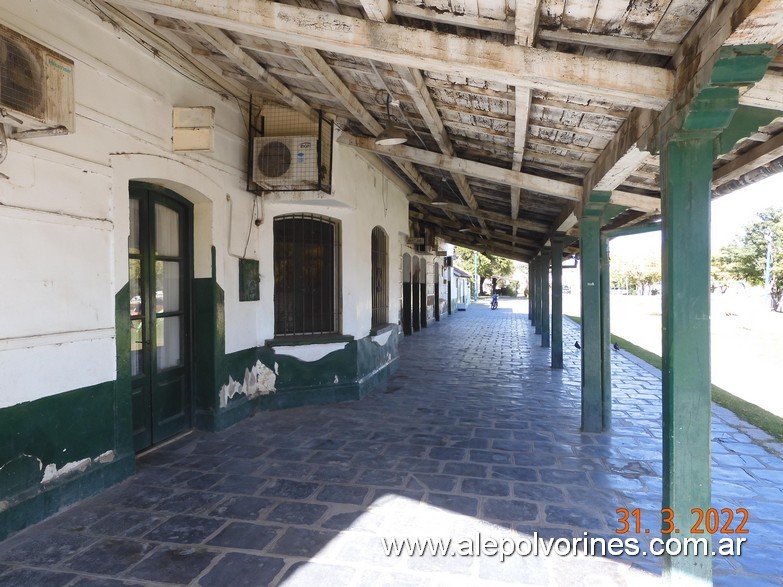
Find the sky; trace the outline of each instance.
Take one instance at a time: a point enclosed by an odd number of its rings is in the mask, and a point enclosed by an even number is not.
[[[757,213],[771,207],[783,209],[783,172],[714,200],[711,207],[711,248],[714,254],[744,232],[744,227],[754,222]],[[615,238],[611,241],[610,248],[613,253],[623,255],[649,256],[651,251],[660,250],[660,231],[646,234]]]

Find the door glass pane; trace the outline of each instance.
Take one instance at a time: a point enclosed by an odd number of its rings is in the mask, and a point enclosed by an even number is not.
[[[179,316],[156,318],[156,341],[157,367],[158,371],[182,365],[181,342],[181,319]]]
[[[140,254],[140,220],[139,216],[140,204],[139,200],[135,199],[130,199],[130,223],[129,246],[129,254]]]
[[[175,261],[156,261],[156,313],[180,311],[180,263]]]
[[[130,296],[130,317],[139,316],[143,313],[141,282],[141,259],[129,259],[129,274]]]
[[[179,256],[179,216],[177,212],[167,207],[160,204],[155,204],[156,242],[156,254],[166,256]]]
[[[143,373],[143,327],[142,320],[131,320],[131,375],[136,376]]]

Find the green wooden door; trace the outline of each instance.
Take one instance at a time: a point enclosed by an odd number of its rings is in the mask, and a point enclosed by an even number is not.
[[[132,402],[135,451],[140,451],[191,427],[190,344],[190,268],[192,264],[190,249],[192,207],[173,193],[140,184],[132,184],[130,192],[130,229],[129,248]]]

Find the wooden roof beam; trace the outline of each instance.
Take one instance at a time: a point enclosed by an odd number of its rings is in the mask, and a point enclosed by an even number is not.
[[[741,37],[733,37],[735,31],[750,30],[749,25],[757,19],[769,19],[772,27],[762,26],[753,38],[753,43],[764,43],[779,44],[782,34],[779,13],[779,6],[776,0],[729,0],[725,2],[712,2],[689,32],[680,47],[672,57],[672,62],[677,65],[676,80],[677,95],[663,112],[653,112],[649,110],[635,109],[600,156],[585,179],[583,196],[586,202],[595,186],[633,149],[640,151],[649,151],[657,137],[659,130],[683,114],[691,96],[696,95],[711,73],[709,66],[714,62],[722,45],[734,38],[734,44],[741,44]]]
[[[125,8],[112,6],[99,0],[75,0],[89,10],[94,11],[95,7],[91,5],[92,1],[96,1],[105,12],[128,29],[158,47],[171,61],[197,77],[202,76],[206,77],[226,94],[244,98],[249,97],[250,93],[242,84],[225,78],[220,69],[206,57],[195,55],[191,52],[192,47],[171,29],[158,27],[153,17],[148,19],[145,15],[139,15]],[[161,37],[170,44],[171,48],[160,47],[158,42]]]
[[[770,140],[760,144],[735,158],[731,161],[717,168],[713,173],[713,186],[718,187],[730,181],[737,179],[756,168],[763,166],[780,157],[783,156],[783,131]]]
[[[277,78],[271,74],[219,29],[209,26],[201,26],[193,23],[192,28],[211,45],[238,67],[244,71],[254,79],[266,85],[282,98],[295,110],[310,118],[314,118],[317,114],[310,105],[300,98],[289,88]]]
[[[342,144],[394,158],[406,160],[427,166],[477,177],[503,184],[518,187],[535,192],[577,202],[581,196],[581,186],[532,175],[478,162],[415,148],[403,145],[387,146],[376,145],[373,139],[358,137],[343,133],[337,141]]]
[[[518,35],[520,15],[522,20],[529,19],[533,12],[529,5],[534,4],[528,0],[517,0],[517,8],[514,21],[462,15],[413,5],[396,3],[392,9],[395,15],[420,20],[509,35]],[[679,46],[675,43],[663,42],[610,35],[576,32],[562,29],[556,30],[540,29],[536,35],[542,40],[638,53],[647,53],[668,56],[673,55]],[[537,20],[538,12],[534,14]]]
[[[532,232],[543,233],[548,230],[548,225],[544,223],[531,220],[519,219],[513,220],[507,215],[487,210],[473,210],[461,204],[453,204],[449,203],[438,207],[442,210],[464,215],[471,216],[511,227]],[[409,202],[427,206],[433,206],[432,202],[427,199],[412,193],[408,198]]]
[[[518,86],[515,89],[515,108],[514,147],[512,159],[512,171],[521,171],[524,160],[524,155],[533,94],[532,89]],[[541,0],[517,0],[515,12],[515,44],[534,48],[538,25]],[[521,199],[521,188],[512,186],[510,193],[511,217],[515,220],[519,214]]]
[[[316,50],[298,47],[294,49],[299,58],[308,69],[371,134],[376,135],[383,131],[383,127],[350,91]],[[404,161],[394,161],[400,169],[429,199],[437,199],[438,193],[421,175],[412,164]]]
[[[111,0],[111,2],[155,14],[262,37],[286,43],[394,64],[550,91],[580,94],[627,105],[661,109],[670,101],[674,90],[674,74],[665,69],[515,45],[507,46],[498,41],[470,38],[367,20],[260,0],[238,3],[232,0]]]
[[[453,155],[453,149],[449,141],[448,136],[419,70],[397,65],[393,68],[400,77],[415,105],[441,150]],[[389,0],[361,0],[362,7],[369,18],[374,21],[386,22],[393,18]],[[472,209],[477,209],[478,205],[469,185],[464,176],[457,174],[452,174],[456,185],[465,200]],[[447,212],[450,218],[455,218]]]
[[[435,218],[431,215],[420,212],[411,211],[409,214],[412,218],[438,225],[443,228],[457,231],[465,233],[468,228],[478,234],[482,234],[488,237],[497,238],[497,233],[488,229],[477,226],[471,227],[467,227],[464,223],[455,222],[440,218]],[[522,246],[533,248],[538,246],[536,242],[530,239],[520,237],[514,238],[510,235],[507,235],[506,244]]]

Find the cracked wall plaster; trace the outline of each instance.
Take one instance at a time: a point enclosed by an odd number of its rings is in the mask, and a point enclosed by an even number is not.
[[[276,368],[274,372],[258,360],[255,364],[251,369],[246,369],[243,382],[241,383],[229,376],[229,382],[220,388],[220,408],[226,408],[229,400],[238,394],[246,395],[249,399],[261,395],[265,395],[276,392]]]

